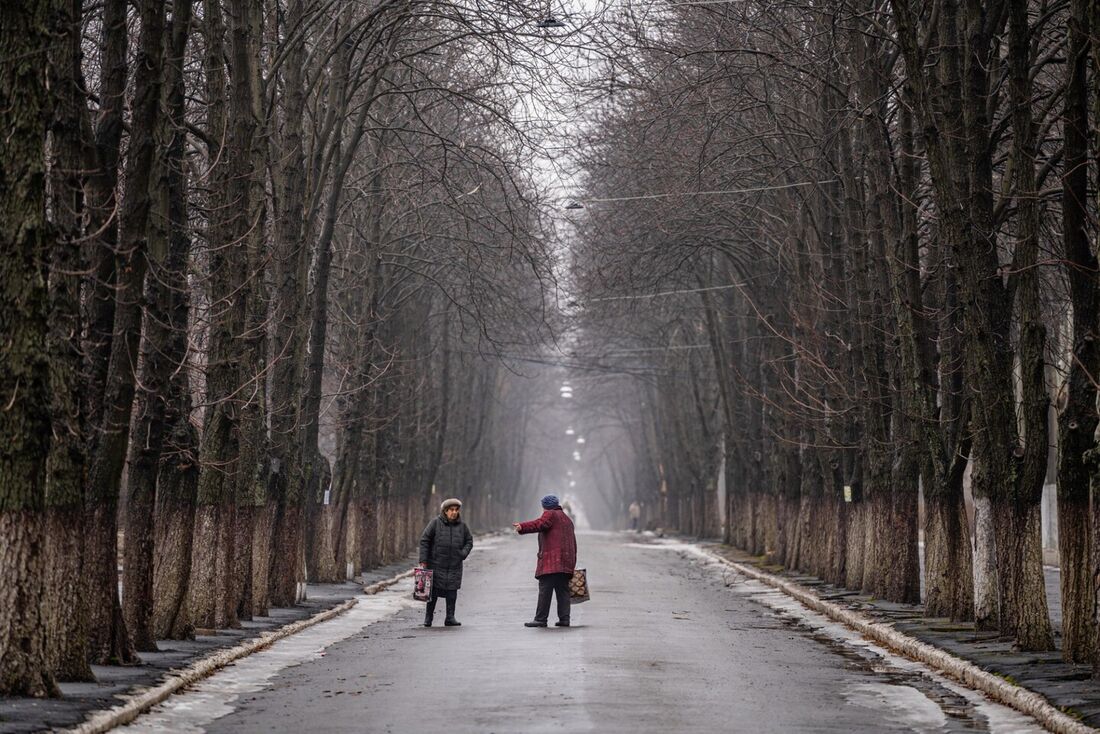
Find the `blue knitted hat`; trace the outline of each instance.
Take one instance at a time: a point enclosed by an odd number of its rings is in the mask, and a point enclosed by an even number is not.
[[[552,494],[548,494],[541,499],[541,504],[543,508],[547,509],[551,509],[559,505],[559,501],[558,497]]]

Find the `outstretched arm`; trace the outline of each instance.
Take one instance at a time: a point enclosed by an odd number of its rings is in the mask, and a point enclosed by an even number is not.
[[[551,528],[553,515],[548,510],[540,517],[534,520],[519,523],[517,530],[519,534],[524,534],[540,532]]]

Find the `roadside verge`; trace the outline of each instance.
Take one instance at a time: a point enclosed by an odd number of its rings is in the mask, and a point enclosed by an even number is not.
[[[972,689],[982,692],[995,701],[1032,717],[1049,730],[1061,734],[1094,734],[1098,731],[1052,705],[1044,696],[1007,680],[949,652],[904,633],[887,623],[877,621],[859,612],[823,598],[806,587],[761,569],[750,563],[735,561],[716,552],[713,547],[704,547],[705,552],[715,560],[748,577],[781,591],[809,608],[851,628],[863,636],[904,657],[922,663]]]
[[[195,661],[183,668],[172,672],[164,679],[153,687],[140,690],[125,697],[121,703],[111,708],[92,712],[83,723],[66,730],[69,734],[98,734],[132,722],[139,716],[184,688],[204,679],[237,660],[269,647],[276,642],[315,625],[343,614],[355,606],[359,600],[359,594],[332,607],[297,621],[263,632],[258,636],[231,647],[219,650]],[[412,575],[412,570],[407,570],[363,587],[363,594],[373,595]]]

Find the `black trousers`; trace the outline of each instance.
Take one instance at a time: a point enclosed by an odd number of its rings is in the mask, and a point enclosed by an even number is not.
[[[433,588],[431,595],[426,607],[426,620],[430,620],[433,618],[437,600],[444,597],[446,604],[446,619],[454,619],[458,590],[440,590]]]
[[[569,622],[570,616],[570,601],[569,582],[573,574],[567,573],[545,574],[538,578],[539,586],[538,602],[534,622],[547,622],[550,608],[551,596],[555,595],[557,599],[557,613],[559,622]]]

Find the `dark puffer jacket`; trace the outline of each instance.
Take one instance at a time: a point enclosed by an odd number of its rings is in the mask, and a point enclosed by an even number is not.
[[[470,553],[473,546],[472,534],[461,518],[451,522],[441,515],[429,522],[421,535],[419,557],[421,563],[427,562],[429,567],[433,572],[433,588],[443,591],[457,590],[461,587],[463,562]]]

